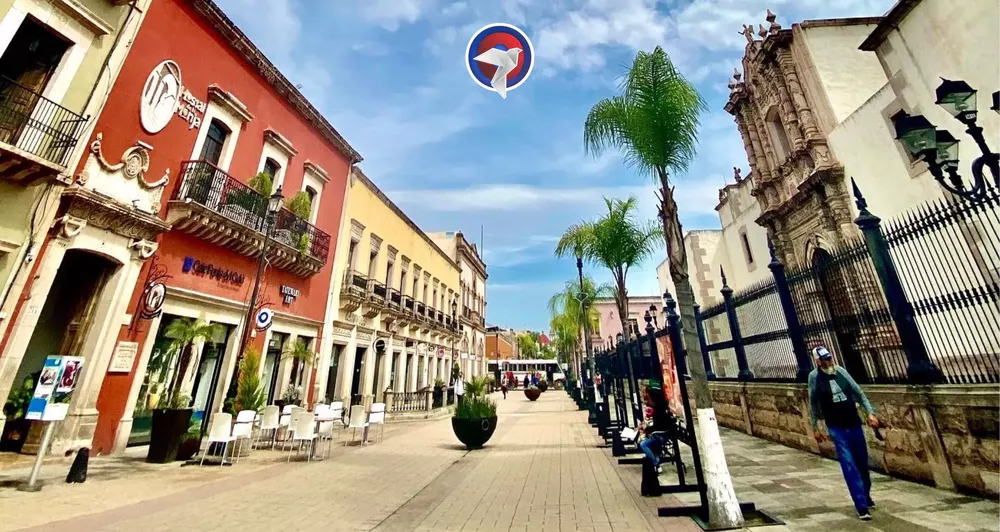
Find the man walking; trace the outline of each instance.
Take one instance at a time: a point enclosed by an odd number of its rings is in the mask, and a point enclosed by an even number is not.
[[[456,398],[456,406],[461,406],[463,400],[464,390],[464,381],[462,377],[458,377],[454,383],[454,391]]]
[[[876,506],[870,495],[871,483],[868,465],[868,453],[866,440],[856,406],[859,402],[866,411],[868,424],[875,429],[879,424],[872,406],[859,386],[845,369],[835,364],[831,353],[823,345],[813,349],[813,355],[817,361],[817,368],[809,374],[808,383],[811,420],[815,439],[820,443],[827,438],[818,430],[818,418],[822,417],[825,421],[830,437],[834,444],[839,462],[858,515],[861,520],[868,521],[872,519],[870,509]]]

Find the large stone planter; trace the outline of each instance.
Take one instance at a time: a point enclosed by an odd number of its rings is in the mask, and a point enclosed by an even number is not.
[[[493,416],[488,418],[472,419],[468,419],[452,417],[452,424],[453,430],[457,438],[469,449],[480,449],[492,436],[496,428],[497,422],[497,417]]]
[[[524,388],[524,394],[527,399],[531,401],[537,401],[541,394],[541,390],[537,388]]]
[[[152,463],[168,463],[176,460],[178,452],[188,430],[193,409],[157,409],[153,411],[150,433],[150,444],[146,461]]]

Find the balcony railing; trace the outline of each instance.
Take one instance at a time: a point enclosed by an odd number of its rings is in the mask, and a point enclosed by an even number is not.
[[[68,158],[79,141],[88,119],[54,102],[8,78],[0,76],[0,141],[63,168],[68,164]]]
[[[424,317],[426,317],[426,308],[425,304],[421,302],[417,302],[416,305],[416,312],[419,316]]]
[[[246,184],[234,178],[208,161],[185,161],[181,166],[182,184],[175,192],[174,201],[194,202],[244,227],[260,233],[266,229],[265,224],[268,199]],[[330,236],[306,221],[299,218],[286,208],[275,214],[272,230],[272,239],[324,264],[329,255]]]
[[[414,312],[414,299],[410,296],[403,295],[402,298],[403,305],[403,309],[410,312]]]
[[[386,299],[387,291],[385,284],[379,281],[371,278],[368,282],[368,289],[369,293],[379,299],[384,300]]]
[[[348,271],[346,274],[344,286],[349,290],[356,293],[363,293],[367,292],[368,286],[368,281],[367,277],[360,273],[355,271]]]
[[[402,298],[401,294],[398,290],[393,288],[389,288],[388,291],[389,295],[388,299],[389,305],[398,309],[402,307],[401,298]]]
[[[436,319],[438,323],[443,324],[444,322],[444,314],[442,311],[438,310],[437,312],[436,310]]]

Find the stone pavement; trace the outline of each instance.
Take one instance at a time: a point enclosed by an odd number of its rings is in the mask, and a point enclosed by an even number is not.
[[[655,530],[688,531],[699,530],[690,520],[656,518],[656,507],[677,501],[671,497],[645,498],[638,495],[638,466],[621,466],[599,442],[594,430],[563,392],[549,391],[533,404],[516,391],[505,400],[496,395],[500,417],[498,430],[485,449],[468,453],[453,437],[449,419],[390,424],[382,441],[365,447],[336,445],[330,457],[323,461],[286,463],[284,453],[256,450],[249,460],[227,468],[145,464],[135,457],[93,459],[90,479],[83,485],[52,484],[34,495],[0,487],[0,530],[139,530],[146,531],[235,530],[367,530],[390,531],[436,530]],[[849,503],[834,462],[728,431],[723,434],[739,495],[786,520],[789,526],[763,528],[759,530],[906,530],[996,530],[997,504],[878,476],[874,495],[881,505],[871,527],[849,516]],[[59,480],[68,466],[46,465],[46,475]],[[0,482],[14,474],[2,472]]]

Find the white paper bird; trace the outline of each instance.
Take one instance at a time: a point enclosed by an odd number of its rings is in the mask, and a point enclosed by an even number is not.
[[[517,66],[519,57],[522,51],[520,48],[513,48],[506,51],[496,48],[492,48],[475,57],[475,61],[498,67],[491,81],[491,85],[499,94],[502,98],[506,99],[507,83],[507,74]]]

